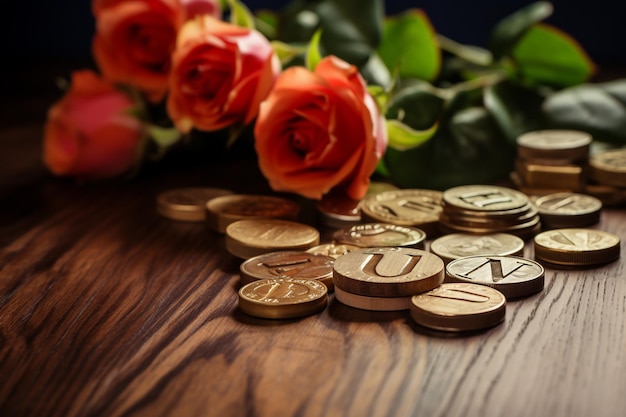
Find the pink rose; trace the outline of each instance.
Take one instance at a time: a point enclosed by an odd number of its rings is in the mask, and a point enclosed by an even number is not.
[[[62,99],[50,108],[44,130],[43,156],[44,162],[52,173],[62,176],[74,176],[88,178],[100,178],[111,177],[125,172],[138,160],[144,135],[143,127],[139,120],[125,113],[134,105],[133,101],[115,88],[112,84],[98,77],[93,71],[83,70],[72,73],[71,87]]]
[[[217,0],[93,0],[92,8],[96,21],[96,33],[93,43],[93,54],[102,74],[109,80],[134,86],[146,94],[150,101],[157,102],[164,97],[167,87],[167,82],[171,66],[171,55],[174,49],[178,30],[184,22],[200,14],[207,14],[218,17],[222,14]]]
[[[204,131],[214,131],[236,124],[248,124],[256,117],[260,102],[267,96],[280,70],[280,64],[268,40],[257,31],[240,27],[206,16],[202,16],[188,22],[181,28],[173,58],[173,64],[167,106],[170,117],[181,131],[187,132],[194,128]]]
[[[281,74],[268,98],[262,104],[254,130],[260,169],[268,180],[272,188],[278,191],[296,192],[308,198],[319,199],[333,188],[344,189],[347,196],[355,200],[361,199],[365,194],[369,185],[369,180],[386,148],[387,140],[384,118],[380,113],[375,102],[366,89],[366,85],[357,68],[333,56],[323,58],[313,73],[302,67],[291,67]]]

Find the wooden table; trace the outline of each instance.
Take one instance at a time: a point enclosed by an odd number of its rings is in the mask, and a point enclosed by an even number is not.
[[[413,324],[408,312],[376,313],[349,308],[333,299],[322,313],[298,320],[274,321],[251,318],[238,310],[239,263],[224,247],[224,237],[208,230],[203,224],[175,222],[159,216],[154,208],[157,194],[166,189],[185,186],[221,186],[240,192],[267,192],[263,181],[250,181],[255,170],[253,154],[219,156],[207,149],[174,157],[146,167],[136,179],[83,185],[50,176],[39,161],[42,118],[37,123],[13,123],[0,130],[0,417],[148,416],[482,416],[626,416],[626,246],[619,261],[590,270],[547,270],[544,292],[508,305],[505,323],[487,331],[465,335],[429,331]],[[626,237],[626,213],[623,208],[604,209],[598,228]],[[525,256],[533,257],[529,244]]]

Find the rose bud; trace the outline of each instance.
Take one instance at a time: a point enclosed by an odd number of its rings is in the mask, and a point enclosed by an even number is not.
[[[94,57],[104,77],[112,81],[133,86],[143,92],[150,101],[157,102],[163,98],[166,92],[169,73],[171,68],[171,55],[175,47],[177,32],[184,22],[200,14],[209,14],[218,17],[221,13],[218,0],[94,0],[92,4],[93,13],[96,20],[96,33],[92,47]]]
[[[182,27],[178,37],[176,50],[173,56],[173,63],[167,107],[170,116],[180,131],[187,132],[194,128],[203,131],[214,131],[236,124],[249,124],[257,115],[260,102],[267,96],[280,70],[280,63],[267,39],[257,31],[237,26],[206,16],[202,16],[189,21]]]
[[[274,190],[294,192],[313,199],[320,199],[333,188],[342,189],[350,199],[359,200],[364,196],[369,185],[369,180],[386,148],[387,140],[385,122],[374,100],[367,91],[365,82],[355,67],[334,56],[330,56],[321,60],[313,73],[302,67],[291,67],[280,75],[272,92],[262,104],[255,126],[255,142],[260,168]]]
[[[50,108],[44,129],[43,160],[50,171],[59,176],[73,176],[85,178],[103,178],[115,176],[126,171],[138,161],[144,136],[143,126],[138,119],[128,114],[134,103],[129,97],[118,90],[110,83],[98,77],[92,70],[74,71],[71,80],[71,86],[63,98]]]

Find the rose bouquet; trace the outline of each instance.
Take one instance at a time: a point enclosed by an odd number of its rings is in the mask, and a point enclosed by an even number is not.
[[[53,174],[89,179],[109,178],[129,172],[156,149],[158,154],[185,143],[184,137],[196,132],[205,133],[204,139],[226,131],[230,142],[251,133],[260,169],[272,188],[317,199],[336,190],[355,200],[364,196],[372,174],[385,176],[399,186],[442,189],[456,185],[494,181],[507,176],[513,165],[516,137],[530,129],[565,128],[588,131],[598,140],[626,144],[625,82],[588,83],[597,68],[577,42],[559,29],[542,22],[553,12],[550,2],[535,2],[501,21],[494,29],[487,49],[459,44],[438,34],[423,10],[412,9],[395,16],[385,16],[382,0],[307,0],[295,2],[279,12],[263,10],[252,12],[239,0],[91,0],[96,27],[92,50],[97,68],[73,72],[67,91],[50,109],[44,135],[44,161]]]

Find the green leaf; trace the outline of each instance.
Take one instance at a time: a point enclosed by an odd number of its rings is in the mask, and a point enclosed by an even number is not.
[[[565,89],[552,95],[546,99],[543,108],[550,127],[556,128],[582,130],[589,133],[597,140],[626,146],[626,79],[603,83],[582,85]]]
[[[417,147],[432,137],[436,132],[438,128],[438,123],[435,123],[431,128],[420,131],[415,130],[403,123],[397,120],[387,120],[386,124],[388,136],[388,146],[397,150],[406,150]]]
[[[376,102],[378,108],[381,113],[385,113],[390,99],[390,95],[382,86],[374,85],[368,85],[367,88],[368,92]]]
[[[490,36],[489,48],[493,54],[494,59],[498,60],[509,54],[532,26],[550,16],[553,11],[552,3],[541,1],[529,5],[517,11],[511,15],[501,20],[494,28]]]
[[[477,98],[473,91],[460,91],[446,101],[444,106],[440,110],[439,128],[433,137],[422,144],[412,149],[401,151],[389,147],[384,156],[384,162],[390,177],[398,186],[406,188],[427,188],[443,190],[458,185],[476,183],[488,183],[500,180],[509,174],[512,169],[515,152],[515,147],[506,139],[493,116],[481,105],[482,101]]]
[[[427,83],[421,83],[404,88],[393,96],[386,113],[387,120],[395,119],[402,122],[415,130],[425,130],[429,129],[440,120],[443,111],[444,99],[429,90]]]
[[[230,7],[230,22],[235,25],[246,28],[251,29],[255,29],[255,20],[253,15],[249,9],[241,2],[237,0],[228,0]]]
[[[324,33],[321,40],[323,49],[327,55],[335,55],[359,67],[365,65],[374,51],[380,40],[384,15],[383,2],[379,0],[301,0],[291,2],[284,10],[281,16],[278,38],[285,42],[308,42],[317,29],[321,28]]]
[[[385,20],[382,39],[377,51],[389,70],[393,71],[397,68],[401,77],[416,78],[431,81],[437,78],[441,65],[441,51],[437,42],[437,36],[427,16],[422,10],[413,9],[397,16],[390,17]]]
[[[517,137],[523,133],[532,130],[538,130],[545,127],[545,123],[541,109],[544,99],[536,90],[527,88],[508,80],[504,80],[486,88],[484,94],[484,105],[491,113],[503,132],[506,138],[511,144],[515,144]]]
[[[277,41],[270,41],[272,46],[283,66],[287,65],[291,61],[295,58],[305,53],[307,49],[306,47],[297,45],[289,44],[283,42]]]
[[[263,34],[267,38],[271,40],[275,39],[277,35],[278,31],[278,23],[279,17],[277,13],[273,11],[269,10],[258,10],[254,12],[255,26],[259,32]]]
[[[322,30],[320,29],[315,32],[310,41],[307,48],[305,59],[305,65],[310,71],[314,71],[314,70],[317,65],[322,59],[322,55],[320,49],[320,41],[322,34]]]
[[[538,24],[529,30],[516,46],[513,52],[513,58],[517,64],[518,70],[524,79],[532,81],[538,84],[545,84],[560,87],[572,86],[586,81],[595,71],[595,65],[582,48],[574,39],[560,30],[551,26],[543,24]]]
[[[423,188],[443,190],[456,186],[466,184],[489,183],[501,180],[511,172],[514,158],[514,148],[504,139],[496,122],[483,107],[469,107],[461,110],[452,115],[447,124],[442,126],[432,138],[415,148],[403,152],[389,147],[384,156],[384,163],[388,170],[390,178],[399,186],[405,188]]]
[[[175,128],[164,127],[153,125],[149,125],[147,131],[148,129],[148,136],[156,143],[161,147],[169,147],[173,145],[179,141],[183,136],[181,132]]]
[[[438,43],[441,49],[457,56],[458,57],[474,66],[478,66],[485,67],[491,65],[493,62],[493,55],[489,50],[479,47],[471,45],[464,45],[456,42],[440,34],[437,34]]]

